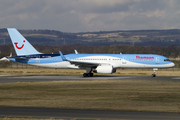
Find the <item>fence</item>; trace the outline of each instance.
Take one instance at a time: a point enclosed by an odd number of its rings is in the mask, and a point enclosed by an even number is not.
[[[14,62],[10,61],[12,62],[3,61],[0,61],[0,68],[10,68],[23,69],[37,69],[41,67],[35,66],[34,66],[22,63]]]

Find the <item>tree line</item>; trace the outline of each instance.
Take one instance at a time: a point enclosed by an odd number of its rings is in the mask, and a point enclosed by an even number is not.
[[[178,29],[172,29],[168,30],[130,30],[124,31],[120,30],[116,31],[107,31],[91,32],[73,33],[69,33],[53,30],[19,30],[19,31],[30,43],[34,44],[45,45],[49,45],[53,46],[58,45],[81,45],[92,46],[96,45],[100,46],[105,45],[103,46],[112,45],[120,45],[124,44],[129,45],[150,46],[169,46],[171,45],[180,46],[180,30]],[[9,36],[6,29],[0,29],[0,45],[6,44],[12,44]]]

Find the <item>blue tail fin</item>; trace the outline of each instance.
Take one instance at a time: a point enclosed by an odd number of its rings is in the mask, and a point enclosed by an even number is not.
[[[24,55],[40,54],[42,54],[36,50],[21,34],[14,28],[7,28],[9,34],[15,50],[17,55],[17,56]]]

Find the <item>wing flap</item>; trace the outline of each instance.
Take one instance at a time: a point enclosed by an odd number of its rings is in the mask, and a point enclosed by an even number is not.
[[[99,64],[100,63],[94,63],[88,62],[74,61],[69,61],[70,63],[80,67],[92,67],[96,68]]]

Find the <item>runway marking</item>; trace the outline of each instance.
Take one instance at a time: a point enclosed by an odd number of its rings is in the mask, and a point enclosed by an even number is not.
[[[180,79],[180,77],[174,77],[176,78],[171,78],[174,79]]]
[[[5,77],[12,76],[16,76],[14,75],[0,75],[0,77]]]
[[[46,79],[61,80],[116,80],[123,79],[134,78],[132,77],[112,77],[114,76],[110,77],[103,77],[105,76],[101,77],[97,76],[99,77],[86,77],[72,76],[16,76],[12,78],[25,79],[44,79],[48,80]]]

